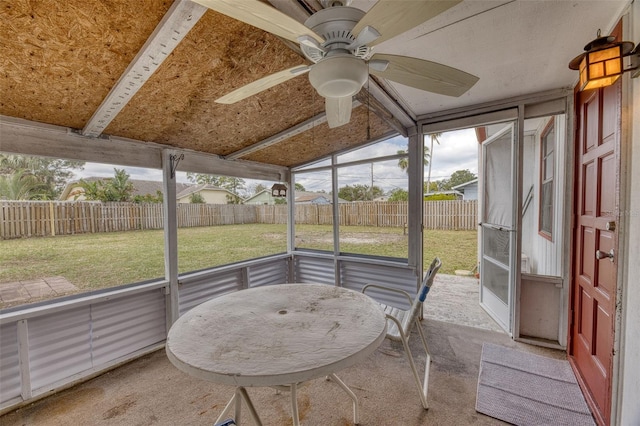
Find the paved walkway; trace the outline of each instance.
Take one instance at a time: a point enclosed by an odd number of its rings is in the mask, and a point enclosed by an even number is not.
[[[5,304],[20,304],[34,301],[46,298],[51,298],[77,291],[77,287],[69,282],[65,277],[57,276],[40,279],[6,283],[0,284],[0,303]]]
[[[473,277],[438,274],[426,300],[424,307],[424,317],[453,324],[469,326],[499,332],[505,332],[479,305],[479,280]]]

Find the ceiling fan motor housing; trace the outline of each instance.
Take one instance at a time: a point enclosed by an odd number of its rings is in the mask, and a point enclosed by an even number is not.
[[[366,63],[363,60],[353,56],[345,50],[342,52],[335,50],[320,62],[312,66],[309,75],[309,80],[312,85],[321,96],[333,98],[352,96],[359,92],[366,81],[368,76],[368,71]]]
[[[312,85],[322,97],[334,98],[352,96],[359,92],[366,81],[368,76],[368,69],[363,57],[369,53],[369,47],[361,48],[352,53],[345,48],[355,41],[356,37],[351,31],[365,14],[362,10],[350,7],[338,6],[320,10],[306,20],[304,25],[325,39],[321,50],[302,44],[301,47],[304,53],[311,61],[315,62],[309,73],[309,79]]]
[[[318,49],[307,45],[301,44],[301,48],[306,57],[313,62],[316,63],[323,59],[332,49],[344,49],[353,42],[355,41],[357,35],[352,34],[352,30],[365,14],[362,10],[356,8],[337,6],[321,10],[312,15],[305,21],[304,25],[325,39],[325,42],[321,44],[322,49]],[[356,56],[363,58],[368,55],[370,50],[368,47],[362,46],[352,53]]]

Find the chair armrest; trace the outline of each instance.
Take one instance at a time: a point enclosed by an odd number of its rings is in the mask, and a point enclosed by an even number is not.
[[[401,322],[396,318],[392,315],[388,314],[385,314],[387,320],[394,322],[397,328],[399,336],[402,340],[402,341],[406,343],[407,339],[406,334],[407,336],[406,330],[404,330]]]
[[[379,289],[385,291],[398,293],[404,295],[407,299],[409,305],[412,305],[413,301],[413,300],[410,295],[406,291],[398,289],[391,288],[375,284],[366,284],[362,289],[362,293],[366,295],[366,290],[369,288],[374,288]]]

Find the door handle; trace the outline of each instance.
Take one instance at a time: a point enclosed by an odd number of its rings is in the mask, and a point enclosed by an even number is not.
[[[611,249],[608,253],[598,250],[596,250],[595,256],[597,260],[601,260],[607,258],[612,262],[613,262],[615,255],[614,249]]]

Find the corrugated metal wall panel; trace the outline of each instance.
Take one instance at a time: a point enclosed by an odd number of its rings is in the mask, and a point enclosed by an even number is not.
[[[249,283],[249,287],[256,287],[266,285],[280,284],[289,282],[289,259],[278,259],[271,262],[254,265],[248,268]]]
[[[319,283],[335,285],[335,279],[334,262],[333,258],[329,258],[309,257],[296,254],[294,258],[294,266],[295,282],[302,283]]]
[[[1,404],[21,395],[21,380],[18,348],[17,327],[16,323],[0,325],[0,404]]]
[[[212,298],[242,289],[243,278],[241,269],[223,272],[200,273],[189,276],[180,277],[180,286],[179,290],[180,300],[180,316],[192,308]]]
[[[165,297],[161,289],[154,289],[149,291],[106,301],[91,306],[93,361],[93,366],[99,367],[101,365],[154,344],[164,341],[166,337],[166,314]]]
[[[359,292],[365,284],[376,284],[405,291],[410,294],[412,299],[415,297],[417,288],[417,280],[414,270],[406,266],[400,265],[396,266],[384,264],[373,264],[369,262],[359,262],[355,261],[341,260],[340,265],[341,280],[342,286]],[[390,305],[402,308],[407,308],[408,304],[406,298],[396,293],[391,293],[383,292],[373,289],[366,291],[368,295],[381,302]]]
[[[29,357],[31,380],[31,386],[34,391],[83,371],[91,368],[91,346],[90,335],[91,329],[90,306],[82,306],[76,308],[57,312],[28,320]]]

